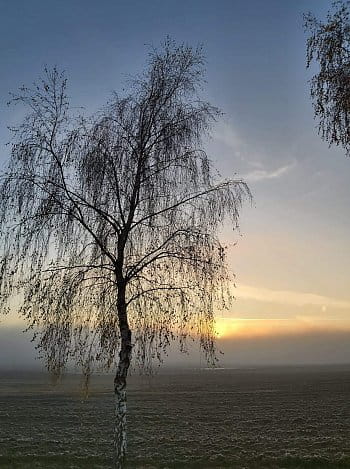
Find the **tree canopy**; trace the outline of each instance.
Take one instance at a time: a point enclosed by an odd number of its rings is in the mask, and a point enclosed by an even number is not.
[[[0,227],[3,245],[0,275],[1,302],[4,307],[12,302],[34,331],[34,338],[49,370],[58,375],[71,360],[77,363],[87,377],[96,366],[106,369],[115,369],[117,467],[121,467],[126,447],[125,427],[126,409],[125,390],[128,371],[132,358],[144,368],[161,357],[173,339],[178,339],[183,350],[187,336],[196,336],[209,361],[215,356],[214,312],[231,305],[231,275],[226,263],[226,250],[218,236],[218,230],[227,218],[237,227],[242,201],[251,194],[242,180],[215,180],[211,162],[203,148],[203,139],[220,112],[197,95],[203,81],[204,61],[201,49],[177,44],[168,39],[161,50],[151,49],[145,72],[130,81],[130,92],[124,96],[115,94],[99,112],[91,117],[74,114],[69,102],[65,75],[56,69],[46,70],[43,79],[31,88],[23,87],[11,100],[28,108],[27,116],[14,130],[14,140],[8,169],[2,176],[0,191]]]
[[[310,82],[311,88],[311,96],[313,104],[315,117],[318,121],[318,130],[321,137],[331,145],[343,146],[347,156],[350,156],[350,31],[349,2],[337,1],[332,2],[333,10],[328,13],[325,23],[319,20],[310,12],[304,16],[306,30],[309,34],[307,41],[307,67],[311,66],[312,62],[317,62],[319,70],[312,78]]]

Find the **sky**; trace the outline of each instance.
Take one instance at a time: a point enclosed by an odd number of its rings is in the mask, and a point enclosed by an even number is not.
[[[302,14],[311,10],[318,18],[324,18],[331,3],[327,0],[296,0],[292,2],[276,0],[212,0],[172,1],[67,0],[57,1],[50,0],[12,1],[0,0],[0,46],[1,68],[0,91],[0,164],[5,165],[9,152],[7,126],[20,121],[23,116],[20,109],[6,106],[10,92],[37,79],[45,65],[58,67],[65,70],[69,80],[69,93],[74,104],[93,112],[106,102],[113,90],[122,91],[126,78],[143,70],[149,44],[158,46],[168,34],[178,42],[204,45],[207,74],[203,97],[223,110],[224,116],[214,127],[205,147],[222,176],[243,178],[248,182],[254,198],[252,206],[248,203],[243,207],[239,233],[225,227],[222,237],[230,246],[229,263],[236,276],[235,302],[229,311],[218,312],[217,327],[220,348],[225,352],[223,360],[226,364],[350,363],[350,291],[349,287],[350,259],[349,237],[350,161],[340,149],[331,148],[318,137],[309,95],[308,81],[314,70],[305,69],[305,41]],[[0,323],[0,367],[33,363],[33,346],[10,316]]]

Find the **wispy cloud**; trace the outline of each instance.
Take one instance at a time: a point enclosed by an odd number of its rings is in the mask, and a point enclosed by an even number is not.
[[[235,130],[233,125],[232,125],[227,122],[221,122],[216,125],[213,134],[214,140],[222,143],[228,147],[232,151],[239,154],[239,151],[244,144],[242,140],[238,134]]]
[[[304,306],[309,305],[320,306],[324,311],[329,307],[344,309],[350,309],[350,301],[304,292],[285,290],[273,290],[265,288],[246,285],[238,285],[236,292],[236,297],[239,299],[251,299],[259,301],[268,302],[298,306]]]
[[[273,170],[256,169],[243,175],[242,178],[248,182],[255,182],[264,180],[269,179],[275,179],[279,178],[283,176],[295,167],[295,160],[293,162]]]
[[[239,158],[246,168],[246,173],[241,175],[244,180],[248,182],[256,182],[265,180],[276,179],[282,177],[292,170],[296,165],[296,161],[289,162],[286,164],[273,169],[268,169],[267,166],[271,167],[271,162],[266,166],[266,162],[272,159],[265,155],[257,152],[246,142],[242,139],[235,129],[233,125],[228,122],[224,122],[219,124],[215,129],[214,134],[214,140],[222,144],[229,149],[230,153]]]

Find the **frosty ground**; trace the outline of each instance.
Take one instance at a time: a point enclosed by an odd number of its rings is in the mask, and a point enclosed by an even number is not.
[[[239,469],[290,468],[350,468],[350,366],[328,367],[307,367],[198,370],[164,370],[152,377],[131,376],[129,392],[129,468],[235,468]],[[53,387],[45,375],[16,373],[1,373],[0,378],[0,468],[109,468],[112,460],[113,401],[111,376],[99,376],[93,379],[89,398],[84,400],[79,389],[79,377],[67,376],[59,386]]]

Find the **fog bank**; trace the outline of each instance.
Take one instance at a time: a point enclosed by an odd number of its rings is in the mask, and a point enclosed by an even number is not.
[[[232,367],[265,366],[272,365],[343,364],[350,363],[350,333],[341,331],[322,332],[316,331],[302,334],[290,334],[275,336],[232,338],[218,339],[217,343],[218,347],[223,353],[218,355],[219,361],[219,366]],[[0,370],[43,370],[43,364],[41,360],[36,359],[37,353],[35,349],[35,344],[30,341],[32,334],[23,332],[19,327],[0,327]],[[205,367],[206,363],[204,357],[199,353],[197,344],[190,344],[188,354],[179,353],[177,345],[173,344],[164,360],[163,366]]]

